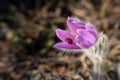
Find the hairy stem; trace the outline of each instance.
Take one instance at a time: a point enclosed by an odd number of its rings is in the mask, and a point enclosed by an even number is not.
[[[100,79],[101,73],[101,64],[97,62],[94,62],[93,65],[93,79],[96,80],[102,80]]]

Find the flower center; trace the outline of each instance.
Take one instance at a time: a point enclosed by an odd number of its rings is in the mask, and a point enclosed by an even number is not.
[[[87,28],[83,26],[79,27],[84,30],[85,29]]]
[[[72,39],[68,38],[67,38],[64,40],[70,44],[74,43],[73,42]]]

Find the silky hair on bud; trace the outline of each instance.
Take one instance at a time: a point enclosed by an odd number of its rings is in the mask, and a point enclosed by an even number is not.
[[[105,57],[108,52],[108,48],[109,50],[108,45],[108,39],[106,35],[102,33],[100,33],[98,40],[95,45],[88,49],[84,50],[85,54],[94,62],[98,62],[101,63],[102,62],[104,57]]]

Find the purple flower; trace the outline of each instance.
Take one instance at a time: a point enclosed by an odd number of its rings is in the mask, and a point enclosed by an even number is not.
[[[81,49],[85,49],[89,48],[95,44],[98,38],[98,36],[96,28],[94,27],[95,26],[89,23],[85,23],[75,18],[68,18],[67,20],[67,24],[70,30],[70,31],[63,30],[61,29],[57,29],[56,32],[57,37],[63,42],[61,42],[57,43],[53,46],[59,49],[67,49],[71,50],[74,49],[72,50]]]

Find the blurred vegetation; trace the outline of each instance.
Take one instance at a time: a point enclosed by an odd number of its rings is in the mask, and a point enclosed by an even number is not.
[[[77,17],[84,21],[91,22],[96,25],[97,29],[104,32],[108,35],[110,47],[110,51],[108,56],[105,60],[105,64],[104,68],[106,72],[105,75],[105,80],[118,80],[118,77],[120,77],[120,71],[117,70],[120,66],[117,65],[120,64],[120,9],[120,0],[0,0],[0,80],[91,80],[91,69],[92,64],[89,59],[80,54],[76,54],[72,55],[68,54],[64,54],[61,52],[54,49],[53,46],[56,42],[60,42],[59,41],[55,34],[55,29],[57,28],[66,29],[66,20],[68,16],[73,17]],[[86,62],[81,61],[86,59]],[[84,69],[85,66],[87,66],[87,69]]]

